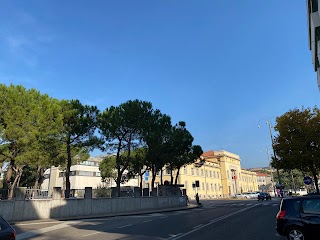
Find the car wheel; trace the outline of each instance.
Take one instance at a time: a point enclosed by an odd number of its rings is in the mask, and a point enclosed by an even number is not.
[[[286,232],[286,235],[288,240],[305,240],[305,236],[304,232],[301,227],[297,226],[292,226],[291,228],[290,226]]]

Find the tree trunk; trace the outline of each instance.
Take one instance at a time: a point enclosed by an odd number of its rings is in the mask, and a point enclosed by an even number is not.
[[[14,194],[14,188],[15,188],[18,181],[22,174],[23,168],[24,167],[20,167],[15,171],[16,173],[16,175],[14,181],[11,186],[9,195],[9,199],[12,199]]]
[[[34,188],[34,196],[37,197],[38,195],[38,191],[37,191],[39,184],[40,174],[41,170],[41,166],[39,164],[38,167],[36,177]]]
[[[117,194],[119,198],[121,195],[120,196],[120,191],[121,177],[121,170],[119,165],[118,168],[118,173],[116,181]]]
[[[70,172],[72,160],[71,157],[71,151],[70,140],[68,140],[67,147],[67,166],[65,175],[66,177],[66,185],[65,194],[65,198],[69,198],[70,196]]]
[[[154,187],[156,175],[156,169],[155,165],[152,165],[151,169],[152,173],[152,176],[151,189],[155,188]]]
[[[142,183],[143,179],[143,175],[141,173],[140,178],[140,196],[143,196],[143,188],[142,190],[143,184]]]
[[[2,199],[7,199],[8,197],[8,191],[11,187],[11,180],[12,174],[13,170],[12,172],[13,161],[11,161],[8,165],[8,167],[5,178],[4,177],[3,188],[4,190],[2,194]]]
[[[163,185],[163,169],[161,167],[160,173],[160,177],[161,185]]]
[[[170,177],[171,179],[170,184],[173,185],[174,179],[173,174],[173,170],[171,166],[170,167]]]
[[[317,172],[314,171],[312,172],[314,180],[317,193],[319,193],[319,188],[318,183]]]
[[[175,185],[177,185],[179,173],[180,172],[180,168],[178,168],[177,171],[175,181]]]

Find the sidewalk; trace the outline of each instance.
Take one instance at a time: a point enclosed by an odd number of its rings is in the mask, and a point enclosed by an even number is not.
[[[202,207],[202,205],[190,204],[189,205],[181,207],[172,208],[156,209],[143,211],[135,212],[128,212],[113,214],[96,215],[88,216],[84,216],[72,217],[57,219],[48,219],[34,220],[24,221],[8,222],[12,225],[17,225],[22,224],[27,225],[28,223],[32,224],[37,223],[44,223],[55,222],[73,220],[91,219],[102,218],[114,217],[125,216],[140,215],[156,213],[171,212],[185,210],[189,210]]]

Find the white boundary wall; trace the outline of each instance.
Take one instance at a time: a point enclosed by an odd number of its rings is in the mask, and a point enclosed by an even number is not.
[[[14,221],[37,220],[42,219],[58,219],[78,217],[99,216],[105,215],[126,213],[167,208],[181,207],[187,205],[185,196],[172,196],[170,197],[151,197],[129,198],[105,198],[83,199],[49,199],[27,200],[0,200],[0,213],[6,220],[11,222]]]

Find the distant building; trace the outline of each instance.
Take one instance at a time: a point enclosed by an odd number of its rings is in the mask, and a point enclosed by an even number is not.
[[[205,152],[201,157],[203,161],[203,165],[195,164],[191,164],[181,168],[179,173],[178,184],[183,184],[190,198],[194,198],[194,194],[198,193],[201,198],[208,198],[206,199],[214,198],[231,197],[238,193],[252,191],[258,191],[257,176],[256,172],[249,171],[241,168],[240,161],[240,156],[227,151],[211,151]],[[166,181],[170,182],[170,169],[163,168],[163,182]],[[151,172],[147,180],[143,180],[143,187],[150,187],[152,177]],[[158,172],[156,178],[155,185],[160,185],[160,173]],[[198,180],[199,182],[199,187],[194,187]],[[172,175],[176,176],[176,170]]]
[[[271,175],[263,173],[257,173],[257,179],[258,187],[260,191],[273,191],[272,180]]]
[[[99,165],[104,158],[103,156],[101,157],[91,157],[87,160],[71,166],[70,181],[71,189],[85,189],[85,187],[91,187],[94,189],[103,184],[102,183],[101,173],[99,169]],[[49,190],[50,193],[54,187],[60,187],[65,190],[65,172],[59,167],[52,167],[46,170],[45,175],[45,179],[41,186],[42,189]],[[138,180],[135,178],[130,180],[126,183],[121,186],[138,186]],[[115,187],[116,185],[115,181],[112,179],[107,183],[107,187]]]
[[[320,56],[320,21],[319,8],[319,4],[318,0],[307,0],[307,12],[308,26],[309,48],[311,51],[312,56],[313,70],[318,73],[317,74],[317,79],[318,85],[320,88],[320,66],[319,62]]]

